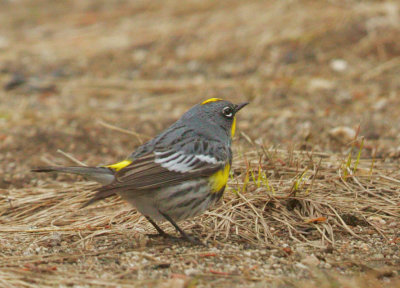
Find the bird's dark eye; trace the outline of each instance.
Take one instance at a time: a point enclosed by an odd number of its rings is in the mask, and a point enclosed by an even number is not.
[[[233,117],[234,112],[232,108],[228,106],[227,106],[223,108],[222,113],[226,118],[232,119]]]

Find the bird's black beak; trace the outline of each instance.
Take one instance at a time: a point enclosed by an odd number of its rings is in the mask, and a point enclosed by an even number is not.
[[[244,107],[250,103],[248,102],[244,102],[236,105],[236,110],[235,111],[236,113]]]

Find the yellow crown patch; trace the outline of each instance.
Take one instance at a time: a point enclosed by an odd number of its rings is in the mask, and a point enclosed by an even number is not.
[[[208,99],[201,103],[201,105],[202,105],[213,102],[222,101],[223,101],[222,99],[218,98],[212,98]]]

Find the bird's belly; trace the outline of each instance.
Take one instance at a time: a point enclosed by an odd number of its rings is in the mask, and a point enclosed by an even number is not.
[[[219,191],[219,193],[210,193],[210,188],[206,180],[201,180],[199,181],[192,181],[181,184],[175,186],[171,186],[144,193],[138,194],[134,192],[121,193],[121,196],[138,210],[142,214],[151,218],[156,221],[160,221],[165,220],[161,213],[166,214],[174,220],[178,221],[199,215],[215,203],[221,198],[223,191]]]

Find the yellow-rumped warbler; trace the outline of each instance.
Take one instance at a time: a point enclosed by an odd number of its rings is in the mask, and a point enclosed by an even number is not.
[[[121,162],[107,166],[95,167],[38,167],[32,171],[37,172],[49,172],[53,171],[79,174],[103,184],[94,195],[83,207],[110,196],[118,194],[142,213],[162,236],[169,236],[154,221],[168,220],[179,232],[183,238],[192,242],[197,242],[178,227],[177,221],[198,215],[217,202],[222,196],[226,186],[232,162],[231,142],[235,132],[236,120],[235,114],[249,103],[247,102],[236,105],[218,98],[211,98],[193,107],[188,111],[176,122],[156,137],[141,146],[126,159]]]

